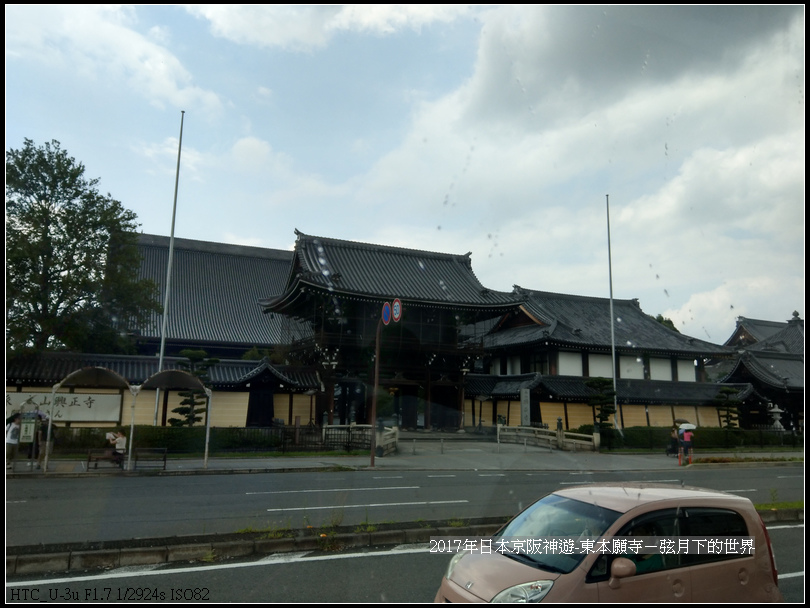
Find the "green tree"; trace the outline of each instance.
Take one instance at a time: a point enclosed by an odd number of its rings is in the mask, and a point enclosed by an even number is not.
[[[714,399],[713,402],[718,411],[721,427],[728,430],[738,428],[739,413],[738,409],[740,402],[737,398],[738,390],[731,387],[722,387]]]
[[[664,317],[659,313],[655,318],[655,320],[663,325],[668,328],[678,333],[680,333],[672,320],[668,318]]]
[[[589,398],[588,402],[594,409],[595,417],[599,425],[603,444],[610,449],[612,442],[612,435],[613,431],[610,419],[616,412],[613,384],[612,379],[601,377],[595,377],[585,381],[585,385],[594,391],[594,394]]]
[[[168,420],[170,425],[179,427],[186,426],[190,427],[202,420],[201,416],[206,410],[206,394],[201,391],[188,391],[178,393],[183,399],[178,407],[173,409],[172,412],[178,414],[178,418],[173,417]],[[185,349],[179,353],[188,360],[178,363],[178,367],[196,377],[206,386],[210,386],[209,369],[220,362],[217,358],[208,358],[207,352],[203,350]]]
[[[136,215],[108,194],[102,196],[97,189],[98,179],[86,179],[84,166],[68,155],[55,140],[40,146],[26,138],[22,149],[6,151],[6,318],[7,355],[63,349],[85,352],[120,353],[132,352],[131,330],[145,323],[151,313],[160,311],[155,283],[136,279],[140,261],[137,248]]]

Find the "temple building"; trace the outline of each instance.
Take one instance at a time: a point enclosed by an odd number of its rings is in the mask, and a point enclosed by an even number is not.
[[[109,368],[136,385],[158,371],[161,350],[164,354],[163,369],[177,369],[185,349],[203,350],[220,361],[209,372],[215,403],[210,424],[217,426],[268,426],[272,424],[369,422],[375,385],[380,416],[408,428],[458,429],[502,423],[513,425],[561,425],[568,430],[594,422],[592,378],[616,378],[616,426],[668,426],[681,417],[703,426],[720,425],[715,399],[723,387],[732,387],[746,404],[743,426],[765,424],[761,409],[769,403],[788,412],[783,421],[796,426],[803,418],[803,360],[803,321],[797,318],[766,336],[746,327],[749,344],[741,358],[739,341],[718,345],[680,334],[644,312],[637,301],[551,293],[517,286],[507,293],[486,288],[475,275],[470,254],[439,253],[314,236],[297,231],[293,251],[174,239],[171,277],[169,282],[170,238],[152,235],[140,235],[141,277],[153,280],[162,304],[170,284],[165,337],[162,333],[163,315],[155,314],[132,334],[138,355],[54,353],[7,362],[7,403],[43,393],[77,368],[92,366]],[[137,424],[165,424],[180,399],[176,392],[146,393],[139,397],[134,416]],[[725,365],[725,377],[710,377],[706,362]]]

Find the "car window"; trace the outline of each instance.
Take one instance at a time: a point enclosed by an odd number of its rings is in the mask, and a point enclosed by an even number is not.
[[[623,537],[630,539],[644,539],[647,547],[661,547],[661,542],[676,538],[679,534],[679,523],[678,512],[674,509],[667,509],[648,513],[633,519],[622,527],[616,535],[617,539]],[[625,557],[636,563],[636,574],[641,575],[679,567],[683,565],[676,552],[669,553],[665,552],[645,553],[629,550],[625,553],[620,555],[602,555],[596,560],[587,577],[587,582],[595,582],[607,580],[611,562],[617,557]]]
[[[689,508],[682,511],[680,521],[682,535],[695,538],[706,537],[712,538],[721,537],[740,537],[751,536],[744,519],[738,512],[732,510],[705,508]],[[722,551],[714,553],[692,553],[682,556],[683,563],[688,565],[733,559],[747,556],[743,553],[737,553]]]
[[[508,543],[515,539],[547,539],[564,537],[578,541],[585,538],[597,539],[603,535],[605,530],[619,518],[619,513],[605,508],[552,494],[540,500],[513,519],[492,541],[497,542],[502,539]],[[557,554],[532,553],[521,557],[529,558],[537,567],[565,573],[572,571],[585,557],[585,553]]]

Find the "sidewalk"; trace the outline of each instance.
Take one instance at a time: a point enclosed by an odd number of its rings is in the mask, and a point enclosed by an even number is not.
[[[663,446],[659,452],[626,454],[607,452],[568,451],[510,443],[496,443],[494,439],[470,434],[402,432],[400,436],[398,453],[374,457],[374,470],[419,470],[578,471],[671,470],[678,467],[677,458],[665,455]],[[24,461],[15,461],[13,470],[6,470],[7,478],[85,475],[166,475],[257,473],[329,470],[337,468],[360,470],[371,468],[371,456],[298,456],[291,453],[282,456],[266,457],[212,457],[206,462],[201,458],[168,458],[165,471],[152,467],[129,471],[123,471],[109,463],[102,463],[88,471],[86,460],[50,460],[47,476]],[[714,458],[803,458],[803,451],[751,452],[712,452],[704,455],[697,451],[692,460],[710,456]]]

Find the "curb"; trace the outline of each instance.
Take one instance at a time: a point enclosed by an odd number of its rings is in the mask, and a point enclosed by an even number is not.
[[[253,538],[233,539],[231,534],[220,540],[215,535],[208,540],[159,539],[141,541],[151,546],[106,548],[94,550],[76,549],[49,552],[46,547],[7,547],[6,564],[6,577],[40,574],[106,570],[122,567],[182,562],[211,562],[225,559],[303,551],[339,551],[351,548],[388,546],[406,544],[427,543],[432,536],[452,536],[482,537],[494,534],[508,518],[489,518],[491,519],[459,527],[411,523],[395,529],[360,532],[342,530],[325,533],[320,529],[300,530],[293,536],[278,538],[262,538],[262,533],[255,533]],[[20,553],[13,555],[7,552],[15,550]]]
[[[345,528],[324,532],[320,529],[301,530],[281,538],[265,538],[266,534],[260,532],[241,535],[214,535],[204,538],[142,539],[143,547],[132,547],[132,541],[120,541],[115,543],[123,546],[95,549],[80,547],[48,550],[46,546],[24,547],[8,547],[6,558],[6,577],[40,574],[106,570],[122,567],[184,562],[212,562],[224,559],[305,551],[333,552],[354,548],[426,543],[433,537],[458,537],[479,538],[493,535],[510,517],[477,520],[464,526],[436,525],[443,522],[401,524],[398,528],[361,532]],[[757,510],[764,523],[804,521],[804,510],[796,508]]]

